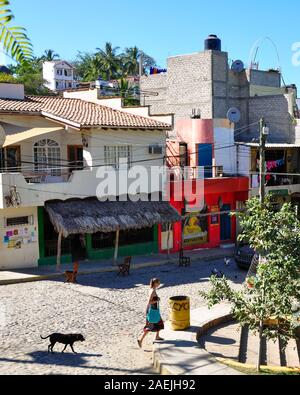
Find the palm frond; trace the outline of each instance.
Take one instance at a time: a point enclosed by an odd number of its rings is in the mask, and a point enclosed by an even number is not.
[[[11,21],[14,17],[11,10],[9,9],[3,8],[10,5],[9,1],[7,0],[0,0],[0,23],[7,23]]]
[[[16,26],[8,26],[8,24],[14,17],[10,9],[5,8],[10,5],[9,0],[0,0],[0,42],[2,43],[4,51],[18,62],[21,63],[25,62],[27,60],[32,59],[33,55],[33,51],[31,42],[26,33],[26,29],[22,27]]]

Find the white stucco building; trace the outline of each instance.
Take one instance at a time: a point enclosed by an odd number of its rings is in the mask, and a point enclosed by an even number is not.
[[[135,115],[132,108],[125,111],[121,109],[121,99],[115,99],[112,103],[105,101],[96,103],[87,97],[75,98],[24,96],[24,86],[13,84],[0,84],[0,270],[6,270],[55,264],[59,229],[55,228],[50,220],[46,207],[57,201],[70,207],[74,215],[73,204],[83,208],[74,220],[74,224],[78,222],[79,217],[83,214],[85,219],[81,222],[81,226],[98,218],[95,212],[88,214],[89,207],[101,206],[102,214],[98,216],[106,221],[113,215],[112,219],[116,224],[119,207],[124,211],[122,204],[106,202],[98,202],[99,169],[111,169],[122,177],[125,167],[130,169],[139,164],[150,174],[152,166],[162,166],[164,162],[166,138],[167,131],[171,129],[172,117],[150,117],[146,110],[137,108]],[[141,210],[139,205],[128,202],[120,225],[115,229],[120,232],[120,255],[125,256],[148,252],[155,253],[158,249],[158,233],[157,228],[163,220],[169,221],[170,215],[174,217],[173,209],[163,205],[150,210]],[[114,227],[110,225],[104,232],[99,228],[95,234],[90,228],[78,233],[86,235],[88,258],[92,260],[112,257],[114,253]],[[61,262],[71,262],[71,244],[78,234],[70,233],[70,237],[63,235]],[[147,214],[147,226],[140,230],[139,219]],[[160,146],[163,150],[158,154],[148,152],[151,146]],[[154,186],[151,192],[161,192],[160,186]],[[70,214],[65,219],[70,222]],[[117,197],[122,195],[116,191]]]
[[[66,61],[48,61],[43,63],[43,77],[46,82],[45,84],[50,90],[55,91],[61,91],[69,89],[73,89],[77,87],[77,83],[74,78],[74,67]]]

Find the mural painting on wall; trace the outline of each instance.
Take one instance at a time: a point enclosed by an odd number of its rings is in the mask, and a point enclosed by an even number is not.
[[[185,219],[183,229],[183,242],[184,246],[204,245],[209,242],[208,233],[208,217],[205,215],[207,211],[190,214],[189,217]]]

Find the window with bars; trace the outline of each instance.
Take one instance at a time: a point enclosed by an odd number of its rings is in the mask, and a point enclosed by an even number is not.
[[[25,216],[21,217],[5,218],[5,227],[19,226],[24,225],[29,225],[33,224],[33,216]]]
[[[61,153],[59,144],[53,140],[45,139],[40,141],[34,145],[34,154],[35,170],[39,172],[46,172],[53,176],[61,176]]]
[[[0,172],[6,172],[8,171],[13,173],[14,172],[20,172],[21,168],[21,159],[20,161],[21,155],[20,146],[9,146],[11,147],[1,148],[0,151]]]
[[[130,146],[106,146],[104,147],[105,157],[105,165],[109,167],[113,167],[117,169],[119,169],[123,167],[129,167],[131,166],[132,158],[132,147]]]

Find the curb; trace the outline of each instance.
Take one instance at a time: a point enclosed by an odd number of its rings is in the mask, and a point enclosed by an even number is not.
[[[267,366],[261,366],[262,373],[263,372],[272,373],[275,375],[286,373],[294,373],[300,375],[300,368],[285,367]],[[227,366],[238,369],[251,370],[256,370],[256,366],[255,365],[247,364],[240,363],[229,359],[221,358],[217,358],[217,361]]]
[[[28,276],[24,278],[14,279],[0,280],[0,286],[26,283],[51,280],[60,279],[64,276],[63,272],[59,273],[54,273],[42,275],[36,275]],[[131,266],[131,270],[139,270],[144,268],[165,266],[165,265],[178,263],[178,258],[156,262],[150,262],[143,264],[134,264]],[[224,254],[218,254],[208,257],[191,257],[191,262],[207,262],[228,257],[233,257],[234,253],[230,252],[226,254],[224,250]],[[93,269],[88,270],[84,270],[78,273],[78,276],[82,276],[94,274],[107,273],[117,272],[119,268],[115,267],[109,267],[105,268]]]
[[[201,323],[193,322],[191,324],[192,328],[194,325],[194,332],[189,332],[185,331],[176,333],[181,335],[181,340],[190,341],[198,345],[199,337],[204,335],[211,328],[228,322],[232,320],[232,314],[227,314],[206,321]],[[182,368],[178,365],[176,366],[171,360],[172,356],[168,361],[163,355],[163,344],[155,343],[153,353],[153,364],[156,371],[161,375],[168,375],[172,376],[185,375],[189,375],[189,373],[183,373]],[[234,369],[223,364],[216,358],[203,349],[199,347],[198,352],[199,356],[199,360],[204,357],[207,363],[203,368],[203,375],[241,375],[243,374]],[[210,365],[210,373],[207,373],[207,365]],[[186,354],[187,357],[189,355],[188,350]],[[201,370],[201,367],[197,368]]]

